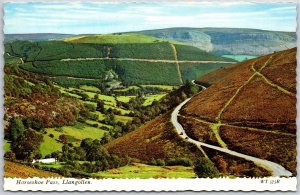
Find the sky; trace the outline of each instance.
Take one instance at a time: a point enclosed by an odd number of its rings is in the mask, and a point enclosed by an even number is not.
[[[244,28],[251,28],[267,30],[284,31],[296,32],[296,18],[297,12],[295,3],[262,3],[230,2],[225,3],[211,2],[188,2],[154,3],[125,3],[77,2],[72,3],[68,2],[54,3],[48,2],[28,2],[24,3],[5,3],[4,8],[4,20],[5,24],[4,29],[5,34],[36,33],[54,33],[77,34],[98,34],[156,29],[175,27],[221,27]]]

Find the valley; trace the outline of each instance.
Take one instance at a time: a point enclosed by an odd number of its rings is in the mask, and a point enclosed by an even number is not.
[[[208,52],[175,39],[145,35],[138,33],[117,33],[104,35],[59,36],[65,39],[54,41],[21,41],[5,42],[5,140],[5,160],[13,166],[28,166],[28,169],[35,169],[46,175],[51,172],[66,177],[91,178],[154,178],[243,177],[292,176],[296,174],[295,148],[296,144],[295,101],[296,92],[295,71],[295,48],[262,56],[241,53],[223,54]],[[34,159],[51,159],[58,160],[54,163],[30,163]],[[14,170],[7,169],[9,178]]]

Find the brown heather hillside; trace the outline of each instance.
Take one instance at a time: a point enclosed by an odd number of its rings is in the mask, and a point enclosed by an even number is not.
[[[255,59],[233,65],[208,74],[197,81],[200,83],[205,83],[210,85],[210,87],[193,97],[191,101],[181,111],[181,122],[185,128],[189,127],[188,133],[192,138],[203,140],[208,143],[225,147],[246,154],[269,160],[280,164],[289,170],[296,174],[296,69],[296,48],[272,54]]]
[[[37,169],[31,167],[8,161],[4,161],[4,177],[7,178],[27,178],[34,177],[45,178],[49,178],[53,177],[55,178],[60,177],[64,177],[60,175],[59,174],[41,170]]]
[[[198,82],[207,83],[211,86],[194,96],[181,111],[178,119],[189,136],[193,139],[214,145],[226,147],[235,151],[276,162],[296,174],[296,131],[295,118],[296,114],[295,79],[296,59],[295,61],[296,49],[292,49],[241,63],[213,72],[198,80]],[[170,120],[170,112],[152,120],[137,130],[115,140],[106,146],[110,152],[125,156],[125,155],[146,161],[159,158],[165,159],[183,156],[193,159],[204,155],[214,162],[216,166],[223,175],[268,177],[270,173],[248,161],[214,150],[203,147],[199,150],[178,137]]]
[[[112,153],[122,156],[129,155],[127,156],[145,161],[150,161],[152,158],[157,159],[166,159],[188,157],[192,159],[203,155],[197,147],[185,141],[178,137],[170,120],[170,113],[165,114],[165,115],[157,117],[141,127],[139,129],[127,134],[126,135],[115,140],[106,145],[107,149]]]

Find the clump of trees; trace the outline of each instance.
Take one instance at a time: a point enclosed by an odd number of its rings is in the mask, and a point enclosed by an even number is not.
[[[180,165],[188,167],[188,166],[192,166],[193,164],[192,160],[189,159],[184,157],[178,157],[180,158],[166,159],[167,160],[163,159],[156,159],[152,158],[149,163],[150,165],[161,166],[171,166]]]
[[[12,118],[10,124],[9,132],[8,130],[6,133],[5,137],[11,141],[11,151],[5,153],[5,158],[6,158],[13,161],[16,160],[20,160],[30,162],[35,158],[39,159],[41,156],[39,149],[41,143],[43,139],[43,136],[39,133],[34,130],[25,128],[25,127],[21,119],[17,118]]]
[[[65,176],[72,176],[77,175],[84,172],[87,173],[91,173],[108,170],[108,169],[117,168],[123,165],[130,163],[131,159],[128,157],[120,159],[117,155],[110,154],[107,150],[103,145],[106,141],[104,141],[105,135],[102,140],[93,139],[89,138],[82,140],[80,146],[78,147],[71,146],[65,143],[62,148],[62,152],[57,151],[46,157],[51,157],[56,158],[60,161],[65,162],[64,167],[60,169],[55,171]],[[77,161],[85,161],[84,163],[80,163]]]

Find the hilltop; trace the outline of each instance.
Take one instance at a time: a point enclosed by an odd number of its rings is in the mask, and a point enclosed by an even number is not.
[[[189,137],[212,145],[228,148],[234,151],[275,162],[281,165],[296,175],[296,125],[295,121],[296,115],[296,49],[290,49],[251,60],[220,69],[201,78],[197,82],[207,84],[208,88],[194,96],[183,108],[178,115],[179,120]],[[175,146],[169,148],[170,140],[166,141],[163,136],[168,132],[173,135],[172,140],[178,140],[178,135],[174,134],[174,128],[170,122],[170,114],[166,114],[153,120],[137,130],[119,138],[107,145],[108,150],[113,153],[122,154],[144,159],[158,156],[161,158],[174,153]],[[257,167],[251,162],[203,147],[199,150],[214,163],[223,174],[236,175],[262,175],[266,174],[263,169]]]
[[[160,38],[171,39],[185,43],[199,48],[208,52],[220,55],[233,54],[262,55],[265,55],[274,51],[279,51],[294,47],[296,46],[296,32],[290,32],[270,31],[254,29],[232,28],[168,28],[166,29],[149,30],[136,32],[134,33],[138,33],[151,36]]]
[[[82,35],[65,38],[64,41],[68,42],[81,43],[92,43],[113,44],[119,44],[138,43],[153,43],[164,42],[168,42],[176,44],[183,44],[183,43],[169,39],[159,38],[156,37],[139,34],[130,33],[128,34],[116,33],[114,34],[106,34],[92,35],[82,36]]]

